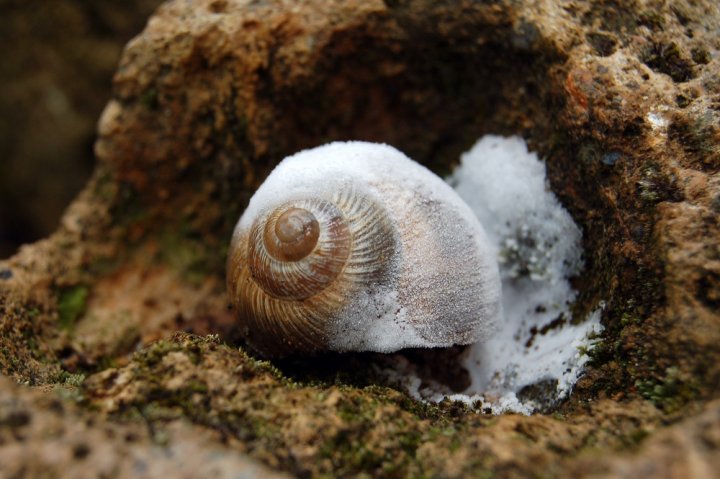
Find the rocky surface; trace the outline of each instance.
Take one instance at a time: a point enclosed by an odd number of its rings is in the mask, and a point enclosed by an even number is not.
[[[58,477],[92,478],[101,477],[135,478],[150,477],[277,478],[288,477],[273,472],[220,443],[218,435],[177,420],[160,432],[148,424],[143,424],[142,419],[127,423],[109,422],[77,407],[73,402],[78,399],[75,386],[65,386],[39,391],[24,390],[3,376],[0,380],[0,477],[17,478]]]
[[[89,421],[80,432],[59,432],[104,440],[103,425],[159,431],[166,447],[184,447],[185,433],[174,425],[213,436],[221,458],[246,464],[245,453],[273,468],[301,476],[440,476],[554,477],[683,476],[708,477],[718,466],[718,402],[720,379],[720,81],[720,12],[715,1],[668,2],[644,0],[449,2],[412,1],[276,2],[202,0],[164,3],[139,37],[128,44],[114,79],[113,95],[100,120],[95,174],[50,238],[27,246],[0,267],[0,371],[26,386],[11,388],[39,423],[59,421],[49,402],[56,401]],[[521,134],[546,162],[551,186],[583,229],[587,268],[575,282],[580,292],[579,313],[603,298],[605,331],[588,370],[568,401],[546,414],[495,417],[450,402],[434,406],[417,403],[373,374],[373,356],[333,357],[332,361],[260,362],[238,349],[224,292],[224,261],[230,231],[252,192],[273,165],[288,153],[334,139],[388,141],[442,174],[483,133]],[[47,400],[48,389],[60,385],[73,391],[72,398]],[[155,464],[154,442],[144,438],[137,450]],[[82,459],[66,453],[64,471]],[[52,464],[39,461],[37,470],[55,474]],[[2,440],[0,455],[17,444]]]

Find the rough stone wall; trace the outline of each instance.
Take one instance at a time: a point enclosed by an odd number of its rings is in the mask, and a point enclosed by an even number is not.
[[[112,423],[143,423],[171,444],[180,440],[173,426],[182,420],[220,437],[225,454],[246,453],[270,466],[297,475],[447,476],[554,477],[645,475],[667,470],[704,476],[718,467],[718,387],[720,383],[720,223],[720,81],[720,11],[713,0],[686,2],[638,1],[432,2],[428,1],[262,2],[235,0],[166,2],[126,49],[114,80],[113,96],[100,119],[96,170],[88,186],[68,210],[57,232],[0,264],[0,371],[37,389],[70,383],[84,413]],[[551,185],[583,230],[587,267],[575,284],[580,291],[579,312],[603,298],[605,334],[587,373],[568,401],[549,415],[492,417],[451,403],[420,405],[367,372],[378,358],[362,355],[333,358],[334,368],[318,370],[310,363],[269,365],[237,351],[223,285],[225,252],[231,228],[255,187],[279,159],[297,149],[336,139],[360,139],[389,142],[441,173],[448,171],[460,152],[484,133],[522,134],[546,161]]]

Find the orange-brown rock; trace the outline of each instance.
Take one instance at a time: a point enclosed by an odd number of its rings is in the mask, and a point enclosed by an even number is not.
[[[35,388],[87,377],[77,390],[87,411],[112,422],[143,421],[173,442],[181,440],[169,424],[181,417],[225,440],[221,448],[246,453],[275,468],[303,476],[418,476],[577,477],[582,475],[655,477],[663,463],[676,475],[706,476],[718,468],[717,407],[720,382],[720,74],[720,9],[714,0],[672,3],[649,0],[434,2],[421,0],[269,2],[242,0],[169,1],[151,18],[144,32],[128,44],[114,79],[113,94],[98,124],[97,167],[92,180],[66,213],[57,232],[0,264],[0,371]],[[519,134],[545,159],[551,186],[583,230],[587,269],[575,283],[580,292],[579,312],[604,299],[603,336],[587,372],[568,401],[548,415],[490,417],[455,404],[422,405],[389,388],[368,371],[372,356],[340,357],[327,361],[261,364],[233,348],[232,312],[227,310],[223,288],[224,260],[231,229],[253,190],[278,160],[299,149],[339,138],[389,142],[439,172],[448,172],[460,153],[484,133]],[[173,333],[221,333],[224,343],[211,339]]]

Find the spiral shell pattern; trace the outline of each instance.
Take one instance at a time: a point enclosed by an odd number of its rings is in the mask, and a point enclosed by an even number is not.
[[[398,247],[396,228],[378,201],[367,194],[362,194],[352,187],[339,189],[331,198],[302,198],[286,202],[258,215],[248,232],[234,237],[228,264],[228,287],[240,317],[244,319],[244,334],[250,346],[267,355],[280,356],[293,352],[312,352],[327,349],[329,324],[342,312],[347,297],[369,284],[382,284],[391,276],[394,263],[391,259]]]
[[[420,347],[444,347],[486,340],[496,331],[501,317],[500,279],[494,251],[474,213],[442,179],[388,145],[359,142],[338,142],[299,152],[281,161],[252,197],[235,228],[228,257],[227,278],[228,294],[237,312],[238,332],[251,348],[270,358],[325,351],[366,351],[387,352]]]

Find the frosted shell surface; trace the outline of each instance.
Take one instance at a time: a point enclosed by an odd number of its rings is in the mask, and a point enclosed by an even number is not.
[[[357,190],[382,205],[398,235],[392,256],[377,260],[390,262],[389,275],[380,282],[368,284],[346,297],[342,308],[331,315],[325,326],[326,349],[338,351],[370,351],[387,352],[409,347],[438,347],[472,343],[490,338],[497,329],[501,314],[499,273],[493,249],[473,212],[443,180],[390,146],[361,142],[330,144],[298,153],[282,161],[273,171],[252,198],[236,227],[233,237],[242,237],[251,227],[255,219],[280,205],[310,197],[329,200],[340,191]]]

